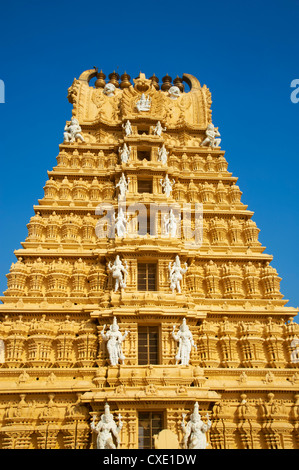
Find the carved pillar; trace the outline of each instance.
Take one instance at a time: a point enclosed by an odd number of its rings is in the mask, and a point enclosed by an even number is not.
[[[264,352],[263,343],[262,330],[261,325],[257,322],[241,322],[239,325],[239,337],[238,344],[240,348],[241,356],[241,363],[243,367],[266,367],[266,360]]]
[[[32,367],[49,367],[53,362],[54,357],[52,357],[52,343],[55,335],[55,331],[54,327],[53,322],[46,320],[46,316],[44,314],[40,320],[35,320],[31,323],[29,331],[28,346],[28,364]]]
[[[220,289],[219,284],[220,279],[219,270],[216,264],[211,260],[210,261],[205,267],[205,282],[207,290],[207,297],[210,298],[221,298],[221,293]]]
[[[65,423],[61,429],[62,432],[64,448],[69,449],[86,449],[90,447],[91,433],[89,418],[89,414],[87,408],[82,404],[80,404],[80,392],[76,403],[72,403],[67,406],[65,413]]]
[[[17,296],[21,296],[25,294],[26,282],[29,271],[27,266],[23,263],[22,258],[19,258],[17,262],[12,264],[10,269],[10,273],[6,275],[7,279],[7,289],[4,295]]]
[[[243,298],[244,294],[242,285],[243,279],[241,268],[237,265],[235,265],[231,262],[226,263],[228,264],[223,265],[222,270],[222,276],[221,280],[223,285],[224,290],[224,294],[223,294],[225,298]]]
[[[88,322],[83,321],[79,329],[78,333],[78,337],[76,340],[78,351],[78,360],[76,365],[79,367],[92,367],[95,363],[96,357],[97,359],[98,340],[96,332],[96,327],[94,323]]]
[[[265,339],[264,343],[267,351],[268,361],[270,367],[282,367],[285,363],[282,342],[283,344],[282,331],[282,325],[278,325],[277,323],[273,322],[271,318],[269,318],[268,323],[265,327]]]
[[[210,321],[203,320],[203,321],[199,328],[198,332],[198,336],[197,351],[199,359],[199,365],[203,367],[218,367],[220,362],[219,356],[217,350],[217,346],[218,339],[216,336],[218,327],[214,326]]]
[[[45,225],[44,219],[40,216],[40,212],[36,212],[38,213],[30,219],[30,223],[27,225],[28,231],[28,235],[27,240],[30,241],[41,241],[42,239],[44,229]]]
[[[293,321],[293,318],[290,318],[289,322],[286,323],[283,328],[284,347],[287,353],[288,361],[288,367],[298,367],[299,361],[298,353],[299,341],[299,325]]]
[[[10,367],[20,367],[22,363],[24,363],[26,359],[25,354],[25,343],[27,338],[28,332],[28,325],[22,321],[22,316],[20,316],[18,320],[8,323],[9,328],[7,336],[5,340],[5,363]]]
[[[219,344],[221,352],[221,365],[225,367],[238,367],[240,361],[238,356],[237,347],[237,338],[235,332],[235,328],[227,319],[227,317],[224,317],[223,322],[220,326],[218,335],[219,339]]]
[[[65,321],[59,326],[57,334],[54,340],[56,344],[57,358],[56,367],[70,367],[75,362],[74,351],[74,344],[76,337],[76,331],[74,322],[69,320],[69,315],[67,315]]]

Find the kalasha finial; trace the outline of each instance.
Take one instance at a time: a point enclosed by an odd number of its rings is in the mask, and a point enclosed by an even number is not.
[[[117,88],[119,88],[119,75],[115,70],[110,74],[108,75],[109,79],[109,83],[111,83]]]
[[[163,91],[167,91],[171,88],[172,84],[172,82],[171,84],[172,79],[167,73],[162,79],[163,84],[162,84],[161,88]]]
[[[97,80],[95,82],[95,87],[98,88],[104,88],[106,84],[105,80],[106,76],[103,72],[102,69],[101,71],[97,73]]]
[[[178,87],[182,93],[183,91],[184,93],[184,86],[182,78],[181,78],[177,76],[173,81],[173,85]]]
[[[125,72],[124,73],[121,77],[121,81],[120,86],[121,89],[128,88],[131,86],[131,82],[130,81],[131,77]]]
[[[159,90],[160,86],[159,88],[159,80],[155,75],[154,73],[152,77],[150,77],[150,79],[152,83],[152,84],[156,90]]]

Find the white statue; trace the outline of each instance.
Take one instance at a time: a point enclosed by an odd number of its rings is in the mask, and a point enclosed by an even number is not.
[[[168,91],[170,98],[174,100],[178,98],[180,95],[180,90],[177,86],[173,86],[171,87],[170,87]]]
[[[181,267],[179,256],[177,255],[173,264],[173,266],[171,262],[169,264],[169,269],[170,287],[173,293],[176,288],[179,293],[181,292],[180,282],[182,279],[182,274],[186,273],[187,269],[188,269],[187,264],[186,262],[185,265],[185,269]]]
[[[164,143],[163,145],[158,151],[158,161],[161,161],[163,165],[164,164],[167,164],[168,153],[166,149]]]
[[[168,218],[165,213],[164,216],[164,229],[166,234],[169,235],[170,235],[171,238],[175,238],[177,234],[177,221],[172,209],[171,208]],[[179,219],[180,221],[180,217],[179,215]]]
[[[166,197],[168,197],[170,196],[172,189],[173,186],[175,182],[174,178],[172,182],[171,182],[168,176],[169,175],[166,175],[164,181],[161,179],[160,178],[160,183],[164,191],[164,195],[165,193]]]
[[[115,279],[115,293],[119,288],[125,288],[126,286],[126,280],[128,273],[127,266],[127,262],[125,262],[125,267],[122,263],[120,259],[119,255],[117,255],[113,265],[112,266],[110,261],[108,264],[108,269],[112,274],[112,278]]]
[[[113,218],[115,223],[115,227],[117,232],[117,236],[119,237],[123,237],[126,235],[127,231],[127,229],[128,217],[126,217],[122,208],[119,208],[118,214],[116,218],[114,212],[113,214]]]
[[[122,163],[127,163],[129,159],[131,151],[131,148],[127,146],[127,145],[125,142],[122,149],[119,149],[120,156]]]
[[[104,88],[103,91],[103,93],[109,97],[113,96],[116,88],[112,83],[107,83]]]
[[[102,330],[101,335],[104,341],[107,341],[107,349],[109,356],[110,364],[113,366],[117,366],[120,360],[123,365],[124,363],[125,357],[122,351],[121,343],[125,340],[129,332],[126,330],[123,336],[120,332],[116,317],[114,317],[113,322],[110,326],[109,330],[105,335],[105,329],[106,325],[104,325]]]
[[[110,408],[108,404],[106,404],[104,414],[102,414],[100,421],[95,425],[95,416],[93,416],[93,420],[91,423],[91,429],[98,434],[97,439],[97,449],[115,449],[119,447],[120,442],[119,438],[119,434],[123,426],[121,419],[122,417],[119,413],[118,418],[119,422],[118,427],[114,420],[113,416],[110,412]],[[113,442],[116,441],[116,444]]]
[[[172,335],[173,339],[179,343],[178,351],[175,357],[177,366],[179,362],[183,365],[189,366],[190,356],[192,347],[197,348],[194,342],[192,333],[186,323],[186,319],[184,317],[182,324],[179,329],[177,334],[175,334],[175,325],[173,326]]]
[[[221,139],[215,137],[219,137],[221,135],[220,134],[217,127],[216,129],[212,123],[208,124],[206,134],[206,136],[207,136],[201,144],[201,146],[209,146],[213,148],[221,146],[220,145]]]
[[[120,196],[122,199],[125,198],[126,193],[128,190],[129,183],[130,179],[128,177],[127,181],[123,172],[122,174],[119,181],[116,185],[116,188],[119,188]]]
[[[151,107],[151,101],[150,96],[145,96],[144,92],[143,94],[142,92],[141,98],[137,101],[136,106],[139,112],[142,111],[149,111]]]
[[[182,419],[181,426],[184,433],[184,448],[193,449],[207,449],[207,441],[206,434],[209,430],[211,428],[212,422],[210,421],[208,413],[206,414],[207,422],[205,424],[202,420],[198,410],[198,403],[196,402],[194,406],[194,410],[190,417],[190,421],[189,421],[186,426],[185,421],[186,414],[182,414]]]
[[[122,126],[125,132],[126,137],[127,136],[130,136],[132,133],[132,128],[131,124],[129,120],[127,120]]]
[[[70,124],[66,125],[64,129],[64,142],[68,142],[72,143],[76,141],[76,139],[80,139],[82,142],[86,142],[81,134],[81,128],[77,119],[73,117],[72,116]]]
[[[160,121],[158,121],[154,129],[154,135],[156,135],[160,137],[161,136],[163,131],[166,131],[167,127],[163,128]]]

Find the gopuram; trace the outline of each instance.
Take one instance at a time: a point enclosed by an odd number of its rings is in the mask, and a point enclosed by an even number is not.
[[[126,72],[120,77],[115,71],[107,76],[96,68],[82,73],[68,90],[68,99],[72,106],[72,116],[62,130],[57,163],[48,174],[43,196],[34,207],[34,213],[28,223],[28,237],[15,252],[16,259],[7,275],[7,285],[0,308],[0,449],[151,449],[164,447],[182,449],[299,449],[299,364],[297,310],[289,306],[280,291],[281,279],[259,240],[259,229],[253,219],[253,213],[241,200],[242,193],[221,149],[221,133],[212,120],[210,90],[193,76],[186,73],[174,79],[167,75],[161,81],[154,75],[148,79],[142,72],[134,80]]]

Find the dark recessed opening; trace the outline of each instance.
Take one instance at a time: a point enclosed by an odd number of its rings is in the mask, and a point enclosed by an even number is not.
[[[151,159],[151,155],[150,151],[144,151],[138,150],[137,152],[137,156],[138,160],[142,160],[141,161],[145,159],[145,160],[150,161]]]
[[[138,192],[141,193],[151,193],[153,192],[152,181],[153,180],[138,180]]]

